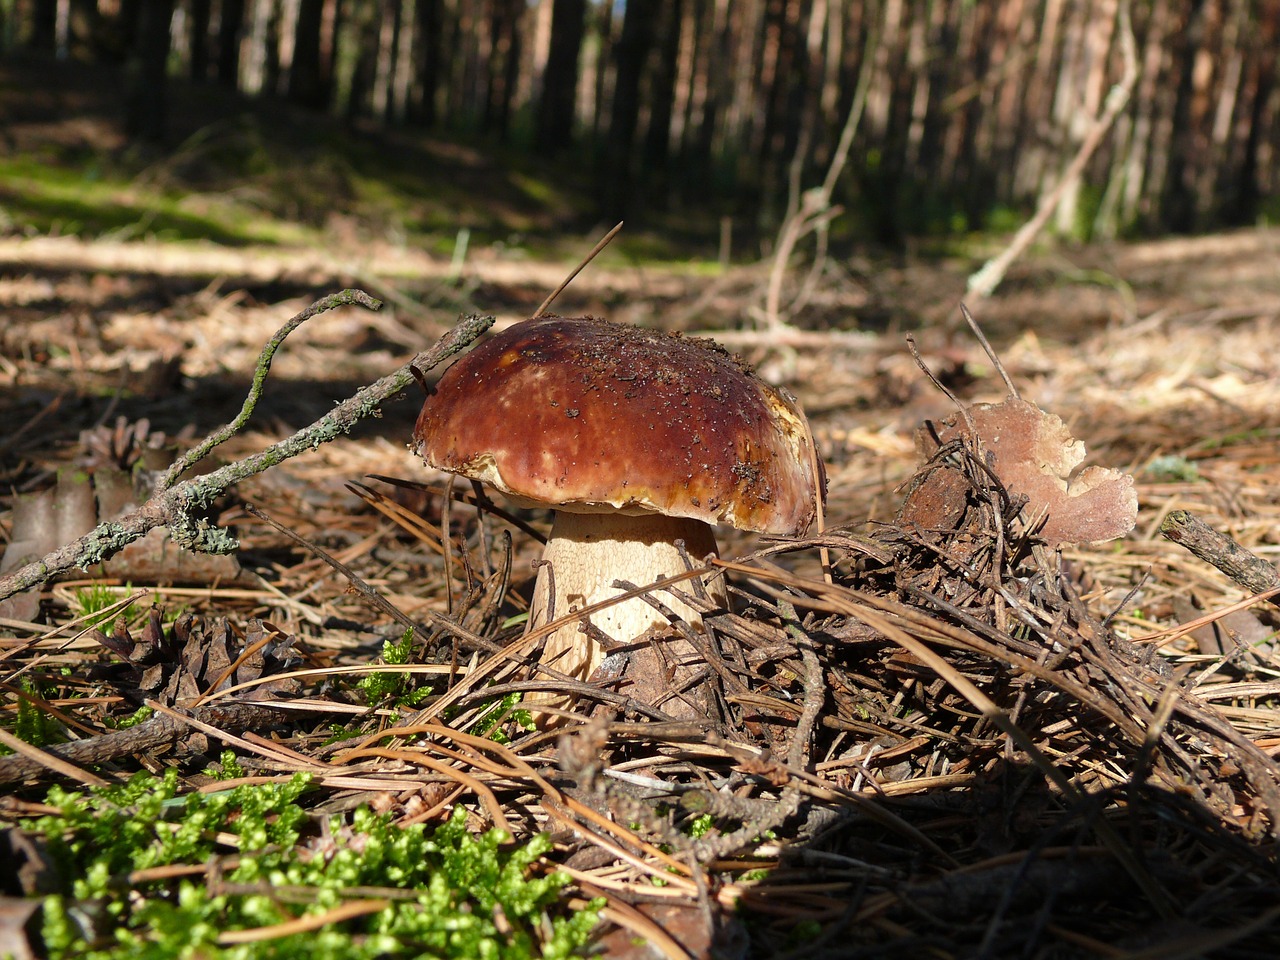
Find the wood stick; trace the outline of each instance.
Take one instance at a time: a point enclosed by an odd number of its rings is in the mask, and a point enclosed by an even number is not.
[[[1280,575],[1271,563],[1256,555],[1227,535],[1219,532],[1188,511],[1175,509],[1166,517],[1159,529],[1162,535],[1218,569],[1251,594],[1263,593],[1280,587]]]

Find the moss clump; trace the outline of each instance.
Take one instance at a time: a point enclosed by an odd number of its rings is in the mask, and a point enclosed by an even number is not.
[[[309,784],[305,775],[284,783],[243,785],[219,792],[177,797],[177,776],[170,770],[162,779],[142,773],[123,786],[73,793],[54,788],[47,799],[60,813],[37,820],[32,829],[44,836],[67,887],[45,901],[44,934],[49,957],[94,960],[181,958],[329,957],[347,959],[421,956],[494,960],[569,956],[586,944],[598,917],[595,909],[560,918],[549,915],[568,877],[554,872],[538,877],[529,869],[551,846],[545,835],[515,846],[501,830],[471,835],[462,808],[433,832],[418,824],[402,828],[363,808],[317,832],[297,801]],[[364,898],[376,910],[301,933],[273,936],[269,927],[328,912]],[[224,868],[163,877],[155,868],[180,865],[203,867],[225,853]],[[238,943],[234,932],[256,929],[263,937]]]

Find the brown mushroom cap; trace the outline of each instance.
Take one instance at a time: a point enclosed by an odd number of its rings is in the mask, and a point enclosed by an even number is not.
[[[428,465],[488,483],[514,499],[575,512],[658,513],[775,534],[797,535],[806,531],[816,512],[811,435],[798,409],[714,343],[585,318],[552,318],[521,321],[478,346],[448,369],[424,404],[415,428],[415,448]]]

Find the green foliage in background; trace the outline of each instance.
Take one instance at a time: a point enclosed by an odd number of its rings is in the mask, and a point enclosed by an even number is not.
[[[309,831],[310,817],[296,802],[309,785],[303,774],[283,783],[241,785],[225,791],[179,797],[177,775],[172,769],[162,778],[140,773],[126,784],[78,794],[53,787],[46,801],[60,812],[40,819],[30,830],[43,835],[67,888],[46,900],[43,931],[50,958],[157,960],[173,958],[339,958],[422,957],[488,960],[568,957],[585,945],[598,919],[598,907],[561,918],[550,914],[568,877],[554,872],[539,876],[532,866],[552,845],[545,835],[515,846],[501,830],[471,835],[462,808],[433,832],[421,824],[400,827],[364,808],[330,821],[325,832]],[[221,945],[218,937],[234,931],[270,927],[309,915],[319,915],[357,899],[387,900],[383,909],[312,931]],[[220,875],[203,870],[174,878],[136,873],[173,865],[205,866],[219,854],[230,854]],[[214,839],[220,834],[235,837],[238,856]]]

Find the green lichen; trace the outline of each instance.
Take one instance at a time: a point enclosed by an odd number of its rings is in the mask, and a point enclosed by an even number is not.
[[[121,524],[113,522],[107,522],[100,525],[84,537],[84,546],[79,557],[79,565],[86,568],[110,558],[133,539]]]
[[[170,526],[170,533],[174,542],[182,547],[207,554],[224,555],[236,552],[240,542],[223,529],[212,525],[202,518],[194,521],[184,513],[179,515]]]

